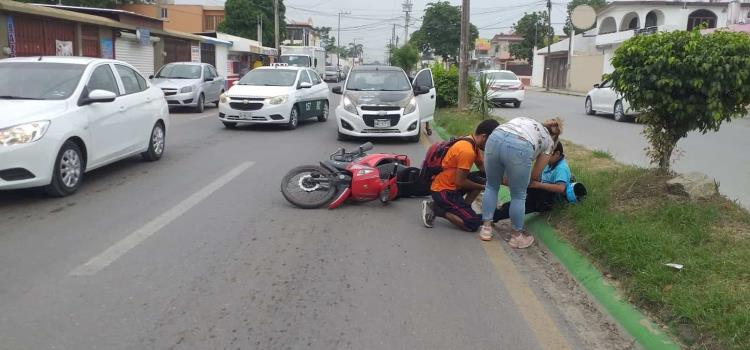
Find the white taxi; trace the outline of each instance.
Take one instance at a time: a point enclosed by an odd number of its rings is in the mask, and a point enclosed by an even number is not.
[[[329,93],[328,86],[315,71],[302,67],[293,67],[282,64],[277,64],[270,67],[259,67],[249,72],[225,93],[221,96],[219,106],[219,119],[228,128],[234,128],[239,124],[277,124],[282,125],[291,130],[296,128],[301,120],[315,118],[321,122],[327,121],[329,111]]]

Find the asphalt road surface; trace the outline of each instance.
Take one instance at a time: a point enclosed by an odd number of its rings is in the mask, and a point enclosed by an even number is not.
[[[384,208],[380,203],[348,204],[336,210],[302,210],[291,207],[279,193],[280,178],[296,165],[316,163],[342,144],[337,142],[334,118],[325,123],[305,122],[295,132],[261,126],[228,131],[216,119],[216,108],[202,114],[174,113],[164,159],[151,164],[132,158],[88,174],[79,193],[65,199],[51,199],[33,191],[0,192],[0,349],[513,349],[619,349],[630,345],[606,316],[602,315],[540,246],[526,251],[513,251],[500,242],[482,243],[473,235],[460,232],[441,222],[433,230],[421,226],[419,199],[399,200]],[[403,152],[421,161],[425,145],[390,141],[376,143],[376,150]]]
[[[647,146],[647,141],[641,133],[642,126],[632,122],[622,123],[614,121],[611,115],[587,116],[584,111],[584,97],[562,95],[527,90],[526,99],[520,109],[506,108],[497,109],[494,113],[507,119],[521,116],[530,117],[540,120],[558,116],[563,118],[567,124],[562,137],[595,150],[607,150],[618,160],[630,164],[648,166],[649,162],[644,150]],[[719,131],[705,134],[691,133],[685,138],[678,142],[673,169],[678,172],[700,172],[716,179],[720,185],[720,191],[730,198],[738,200],[745,208],[750,208],[750,152],[745,151],[750,149],[750,116],[723,125]]]

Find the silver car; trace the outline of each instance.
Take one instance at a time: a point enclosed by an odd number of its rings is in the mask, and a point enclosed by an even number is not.
[[[218,106],[220,97],[226,89],[224,77],[220,76],[216,70],[212,65],[204,63],[177,62],[165,65],[159,69],[155,75],[150,77],[152,84],[163,91],[169,107],[188,107],[192,108],[199,113],[203,112],[206,102],[214,103]]]

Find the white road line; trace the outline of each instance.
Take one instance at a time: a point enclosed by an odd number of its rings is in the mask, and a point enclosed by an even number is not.
[[[193,194],[167,211],[152,220],[129,235],[113,245],[100,254],[94,257],[84,264],[79,266],[69,273],[72,276],[90,276],[97,273],[111,264],[132,249],[173,221],[241,174],[249,168],[254,165],[254,162],[244,162],[227,173]]]

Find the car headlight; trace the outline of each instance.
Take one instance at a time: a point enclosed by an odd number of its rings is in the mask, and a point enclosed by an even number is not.
[[[7,146],[30,143],[37,141],[43,137],[48,129],[51,121],[38,121],[30,123],[15,126],[4,129],[0,129],[0,145]]]
[[[343,100],[343,106],[345,110],[351,113],[356,115],[358,114],[357,109],[353,102],[347,97],[344,97]]]
[[[220,103],[228,103],[229,99],[226,95],[227,94],[221,94],[220,97]]]
[[[282,96],[278,96],[267,99],[268,103],[272,105],[277,105],[282,104],[288,101],[288,95],[280,95]]]
[[[412,97],[409,103],[405,108],[404,110],[404,114],[410,114],[415,112],[417,107],[417,102],[415,97]]]
[[[185,86],[180,89],[180,93],[188,93],[193,91],[193,86]]]

